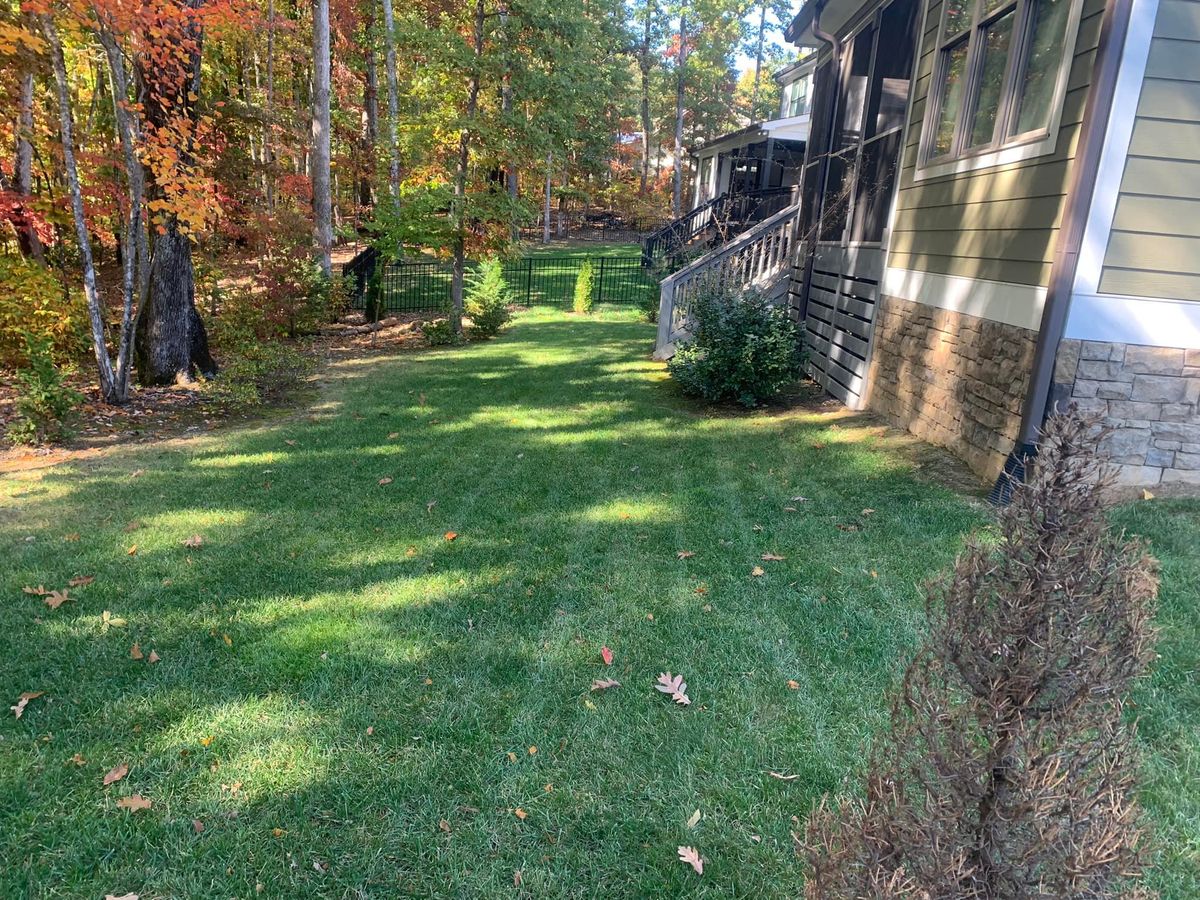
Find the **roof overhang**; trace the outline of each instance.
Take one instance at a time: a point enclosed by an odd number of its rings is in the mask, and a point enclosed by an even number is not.
[[[825,33],[836,34],[863,8],[872,4],[858,0],[807,0],[784,32],[785,39],[798,47],[821,47],[824,43],[812,30],[819,8],[820,12],[819,27]]]
[[[810,117],[804,115],[755,123],[739,130],[722,135],[692,149],[691,154],[698,157],[746,146],[768,139],[779,141],[805,142],[808,138]]]

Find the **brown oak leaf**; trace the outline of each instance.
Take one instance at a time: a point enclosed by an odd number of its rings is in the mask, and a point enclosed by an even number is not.
[[[127,763],[122,762],[115,766],[104,775],[103,782],[105,786],[110,785],[122,779],[127,775],[129,768]]]
[[[182,545],[189,549],[198,549],[202,547],[204,543],[203,535],[198,534],[194,534],[183,541]]]
[[[76,576],[69,580],[68,586],[73,588],[86,586],[92,584],[95,580],[95,576],[85,575]]]
[[[57,609],[70,599],[67,590],[58,591],[54,590],[44,597],[44,601],[49,608],[53,610]]]
[[[683,863],[689,865],[695,870],[698,875],[702,875],[704,862],[699,853],[694,847],[686,846],[678,846],[678,852],[679,860]]]
[[[20,695],[15,705],[10,707],[16,719],[20,719],[22,716],[26,707],[31,700],[43,695],[44,691],[36,691],[32,692],[25,692]]]
[[[770,553],[765,553],[761,555],[761,559],[765,561],[782,561],[787,558],[783,556]]]
[[[695,556],[695,552],[691,551],[681,550],[677,552],[677,559],[683,560],[691,558]]]
[[[136,793],[128,797],[123,797],[117,801],[117,807],[128,809],[132,812],[150,808],[152,805],[152,800]]]
[[[690,698],[686,695],[687,686],[682,675],[672,675],[669,671],[659,675],[655,686],[656,690],[669,695],[678,705],[690,705]]]
[[[591,692],[600,691],[621,686],[619,682],[613,679],[595,679],[591,686]]]

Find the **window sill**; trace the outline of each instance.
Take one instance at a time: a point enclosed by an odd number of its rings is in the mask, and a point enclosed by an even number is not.
[[[917,167],[913,179],[915,183],[933,178],[964,173],[983,169],[1002,167],[1053,153],[1057,143],[1058,130],[1056,126],[1048,136],[1029,142],[1012,145],[984,153],[938,162],[933,162]]]

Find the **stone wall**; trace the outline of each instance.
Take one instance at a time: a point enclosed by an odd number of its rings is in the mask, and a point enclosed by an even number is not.
[[[1200,350],[1165,348],[1116,343],[1069,340],[1062,342],[1056,362],[1054,400],[1059,404],[1072,400],[1083,410],[1104,416],[1108,425],[1114,429],[1104,448],[1118,468],[1122,484],[1151,485],[1162,483],[1200,483]]]
[[[867,405],[926,441],[943,446],[960,456],[981,478],[991,482],[998,476],[1018,434],[1036,343],[1036,333],[1026,329],[884,295],[876,310],[873,353],[868,374]]]

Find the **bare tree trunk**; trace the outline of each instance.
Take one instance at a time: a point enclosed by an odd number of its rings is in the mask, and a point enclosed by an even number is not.
[[[656,8],[652,0],[647,0],[645,15],[643,41],[639,51],[640,87],[640,116],[643,135],[640,186],[639,193],[644,196],[647,191],[650,166],[650,134],[651,130],[650,99],[651,48],[652,30],[652,21]]]
[[[363,140],[363,154],[367,167],[360,180],[359,193],[359,204],[363,207],[369,207],[373,205],[374,198],[373,185],[374,160],[378,133],[378,79],[374,38],[374,6],[372,2],[365,24],[368,36],[366,51],[366,66],[362,120]]]
[[[543,212],[543,244],[551,243],[552,189],[552,177],[553,155],[551,151],[546,157],[546,170]]]
[[[106,401],[112,403],[125,403],[128,395],[116,381],[107,348],[102,305],[97,286],[92,250],[84,208],[74,149],[74,120],[70,104],[70,94],[64,57],[57,30],[51,17],[41,13],[39,20],[48,45],[56,84],[64,165],[83,274],[85,296],[88,309],[101,393]]]
[[[275,182],[274,167],[275,163],[273,137],[274,122],[275,14],[275,0],[269,0],[267,28],[266,99],[265,120],[263,140],[263,161],[266,172],[266,184],[265,197],[268,211],[273,212],[275,204]]]
[[[332,278],[331,254],[333,239],[332,226],[330,104],[330,41],[329,0],[313,0],[313,71],[312,144],[311,172],[313,193],[314,239],[321,269],[326,278]]]
[[[451,292],[452,298],[451,323],[455,333],[461,333],[465,268],[466,210],[466,187],[469,163],[470,145],[470,130],[477,112],[480,83],[480,60],[482,55],[483,33],[485,17],[483,0],[476,0],[475,23],[474,64],[469,82],[466,112],[466,122],[460,132],[459,154],[454,189],[454,211],[455,236]]]
[[[399,193],[400,171],[397,127],[399,119],[397,69],[395,45],[395,27],[392,0],[382,0],[385,37],[385,63],[387,86],[389,153],[389,183],[394,203],[399,206]]]
[[[766,23],[767,4],[766,0],[761,0],[760,13],[760,19],[758,27],[757,44],[754,75],[749,117],[752,123],[759,121],[758,106],[763,58]]]
[[[680,13],[679,42],[676,71],[676,108],[674,140],[674,166],[672,208],[674,217],[678,218],[681,214],[682,188],[682,169],[684,108],[686,77],[686,65],[688,56],[687,39],[686,14]]]
[[[108,59],[116,120],[125,165],[129,202],[129,215],[126,232],[125,246],[122,323],[115,376],[117,382],[127,394],[132,363],[136,325],[149,293],[151,263],[148,235],[144,219],[145,173],[138,151],[141,138],[141,128],[131,111],[130,83],[121,49],[113,33],[102,23],[97,34]]]
[[[515,210],[519,194],[519,182],[515,159],[510,151],[506,164],[505,180],[508,194]],[[512,109],[512,99],[511,72],[505,47],[505,67],[502,85],[502,113],[506,126]],[[515,244],[519,241],[519,228],[514,218],[510,227],[510,241]]]
[[[32,190],[32,170],[33,148],[31,140],[33,124],[34,73],[28,72],[21,77],[20,87],[18,128],[16,142],[16,154],[14,170],[16,192],[22,198],[30,197]],[[19,247],[23,256],[45,263],[43,247],[32,222],[27,221],[17,229]]]

